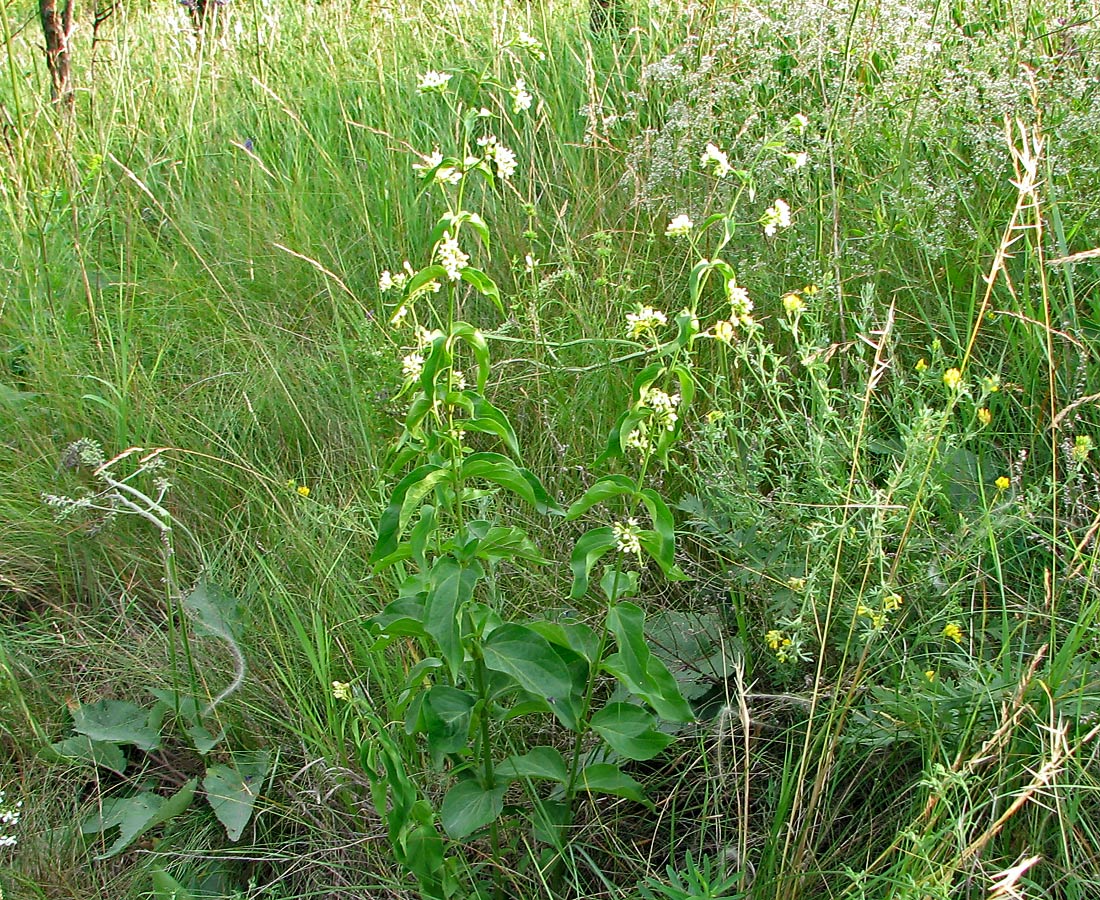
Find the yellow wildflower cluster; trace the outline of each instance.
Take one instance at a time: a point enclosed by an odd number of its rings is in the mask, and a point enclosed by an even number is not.
[[[890,614],[899,610],[903,602],[903,598],[895,592],[889,592],[883,598],[877,609],[861,603],[857,605],[856,615],[867,619],[873,631],[880,632],[889,624]]]
[[[774,652],[777,659],[781,663],[786,663],[790,658],[790,649],[792,645],[792,639],[781,631],[772,628],[765,635],[765,641],[768,647]]]
[[[963,638],[963,633],[961,626],[958,622],[952,621],[945,626],[942,632],[942,637],[961,645]]]

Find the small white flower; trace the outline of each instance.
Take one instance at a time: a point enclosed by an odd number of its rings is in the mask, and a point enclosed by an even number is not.
[[[524,79],[517,79],[514,85],[509,91],[513,99],[513,113],[519,113],[525,111],[531,108],[534,99],[532,94],[527,91],[526,84]]]
[[[743,287],[737,285],[735,279],[727,280],[726,288],[730,303],[731,317],[734,323],[749,324],[754,306],[747,290]]]
[[[395,311],[389,320],[389,324],[396,327],[400,326],[403,323],[407,316],[409,311],[407,305],[401,303]]]
[[[413,352],[405,356],[402,360],[402,370],[403,374],[407,379],[412,380],[418,379],[423,372],[424,358],[418,353]]]
[[[493,163],[497,176],[504,180],[510,178],[517,168],[517,160],[514,152],[498,142],[495,136],[489,135],[478,140],[478,144],[486,149],[485,158]]]
[[[791,170],[797,170],[802,168],[808,163],[808,154],[803,151],[793,153],[786,153],[785,157]]]
[[[654,420],[668,431],[674,430],[678,417],[676,410],[680,401],[680,395],[670,395],[660,389],[651,387],[644,391],[639,401],[639,405],[652,410]]]
[[[453,390],[460,392],[465,390],[467,386],[467,382],[463,372],[454,368],[451,372],[450,382]]]
[[[441,93],[445,91],[453,75],[436,71],[429,71],[422,76],[416,90],[420,93],[427,93],[434,92]]]
[[[654,332],[657,327],[667,325],[667,316],[661,311],[648,306],[639,306],[635,312],[627,314],[626,318],[629,337],[636,338],[647,332]]]
[[[710,163],[714,163],[714,175],[719,178],[723,178],[732,171],[727,154],[719,149],[714,143],[708,143],[701,158],[701,164],[705,169]]]
[[[771,236],[775,234],[777,229],[790,227],[791,222],[789,205],[783,199],[777,199],[772,206],[766,210],[760,221],[766,235]]]
[[[624,443],[624,449],[628,449],[635,450],[643,454],[648,452],[650,448],[650,440],[648,424],[645,420],[640,420],[627,437]]]
[[[686,236],[691,232],[694,227],[694,223],[685,213],[672,219],[666,229],[665,234],[670,237],[681,237]]]
[[[790,121],[791,126],[797,134],[802,134],[809,125],[809,118],[803,114],[799,113],[792,117]]]
[[[525,272],[529,274],[533,274],[540,264],[540,260],[533,257],[529,252],[525,257]]]
[[[383,294],[395,288],[395,284],[392,275],[387,269],[381,273],[379,280],[379,289]]]
[[[541,60],[545,59],[545,54],[542,43],[540,41],[521,29],[516,37],[512,40],[513,45],[528,52],[537,59]]]
[[[642,553],[642,547],[640,541],[640,533],[637,520],[632,517],[623,522],[616,522],[612,524],[612,528],[618,550],[623,553],[636,555],[640,557]]]
[[[449,279],[455,281],[459,279],[461,270],[467,267],[469,258],[460,248],[456,239],[452,238],[449,232],[444,232],[443,238],[437,248],[436,253],[439,264],[444,268]]]

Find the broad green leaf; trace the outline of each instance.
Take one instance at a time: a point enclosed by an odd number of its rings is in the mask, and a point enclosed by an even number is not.
[[[404,636],[423,638],[427,635],[424,627],[425,609],[423,597],[400,597],[387,605],[383,611],[371,619],[371,623],[377,626],[385,636],[382,640],[387,647],[393,637]]]
[[[633,571],[623,571],[607,566],[600,581],[600,588],[609,602],[613,604],[619,600],[636,594],[638,589],[639,572]]]
[[[266,751],[239,751],[232,754],[233,765],[216,765],[208,768],[202,783],[207,799],[216,816],[225,828],[229,841],[236,842],[240,838],[252,815],[259,790],[270,767],[270,754]]]
[[[445,556],[437,560],[431,572],[431,583],[425,604],[424,629],[437,641],[441,656],[447,664],[453,680],[457,681],[464,655],[460,631],[462,606],[471,600],[477,582],[484,573],[479,563],[463,566],[451,557]]]
[[[441,821],[446,832],[453,840],[463,840],[480,829],[486,827],[497,819],[503,810],[503,798],[508,786],[506,782],[486,791],[476,780],[466,780],[458,783],[451,788],[444,798],[441,809]]]
[[[608,440],[605,448],[596,460],[596,464],[599,465],[610,459],[618,458],[623,455],[622,441],[625,436],[624,429],[628,420],[633,416],[636,423],[638,416],[630,410],[626,410],[621,414],[609,433]]]
[[[502,440],[509,451],[518,458],[521,452],[515,432],[505,414],[479,394],[468,392],[473,404],[473,418],[464,424],[467,429],[475,430],[495,434]]]
[[[433,339],[429,350],[424,361],[419,380],[420,386],[425,395],[432,397],[436,395],[435,387],[438,374],[452,366],[453,356],[451,350],[451,343],[447,336],[438,332]]]
[[[42,756],[52,761],[74,763],[83,763],[108,769],[121,775],[125,772],[127,762],[124,754],[119,746],[113,742],[93,740],[85,735],[79,734],[60,742],[54,743],[43,749]]]
[[[529,814],[532,824],[532,832],[536,840],[560,850],[564,848],[570,828],[574,823],[571,805],[559,800],[538,799]]]
[[[581,599],[587,592],[591,570],[602,557],[616,546],[617,540],[611,527],[600,527],[589,531],[578,540],[571,555],[570,564],[573,575],[573,582],[569,599]]]
[[[652,655],[645,638],[644,613],[636,604],[621,601],[608,613],[607,626],[616,637],[618,652],[604,660],[604,668],[616,676],[630,690],[647,701],[662,718],[675,722],[688,722],[694,719],[693,711],[681,694],[675,680],[662,661]]]
[[[521,528],[510,526],[493,526],[480,541],[476,551],[476,556],[494,564],[503,559],[519,559],[535,564],[547,564],[551,561],[542,556],[533,542]]]
[[[461,470],[462,480],[485,480],[503,487],[533,506],[541,513],[557,506],[533,473],[519,467],[509,458],[498,453],[474,453],[463,461]]]
[[[616,752],[630,759],[642,761],[651,759],[666,748],[674,740],[671,736],[656,730],[656,720],[652,713],[633,704],[621,703],[610,703],[592,717],[590,725]]]
[[[460,278],[475,288],[478,292],[492,300],[499,312],[503,315],[505,311],[498,286],[487,274],[478,269],[468,266],[460,270]]]
[[[686,575],[674,562],[669,559],[668,545],[661,540],[657,533],[651,530],[642,530],[639,534],[639,542],[645,554],[658,563],[666,580],[675,582],[691,580],[690,576]]]
[[[482,332],[474,326],[465,322],[455,322],[451,328],[451,332],[448,341],[449,355],[453,358],[453,345],[456,340],[461,340],[472,349],[478,366],[477,387],[479,393],[483,393],[487,382],[490,366],[490,353],[487,342]],[[463,273],[476,270],[465,269]]]
[[[577,519],[595,505],[620,496],[634,496],[636,492],[636,483],[625,475],[617,474],[601,477],[586,491],[584,495],[570,506],[565,515],[566,520]]]
[[[200,755],[204,755],[212,750],[225,736],[225,730],[220,730],[216,736],[199,723],[186,725],[185,730],[191,739],[192,745]]]
[[[660,376],[665,371],[665,367],[663,363],[657,362],[649,365],[636,375],[632,383],[631,400],[631,404],[637,404],[641,399],[644,393]]]
[[[129,701],[111,700],[102,700],[95,703],[82,705],[73,710],[73,726],[75,731],[94,740],[124,744],[132,744],[145,751],[150,751],[159,747],[161,738],[160,732],[148,726],[149,711],[144,709]]]
[[[169,798],[164,798],[149,791],[144,791],[128,797],[110,797],[103,801],[97,814],[85,822],[81,827],[82,834],[104,833],[115,827],[119,828],[118,838],[103,853],[96,856],[97,860],[107,859],[117,855],[148,830],[173,818],[187,809],[193,799],[196,782],[193,778]]]
[[[664,500],[656,490],[649,488],[640,491],[643,501],[649,513],[658,539],[656,559],[664,572],[668,571],[675,563],[675,526],[672,514]]]
[[[377,542],[369,560],[372,565],[376,565],[394,552],[397,548],[398,542],[414,509],[418,507],[422,499],[441,481],[448,476],[448,472],[440,466],[429,464],[417,468],[402,479],[395,488],[389,504],[379,520]]]
[[[406,288],[407,296],[411,297],[415,295],[417,291],[421,289],[433,281],[445,281],[447,278],[447,273],[443,266],[439,265],[429,265],[412,276]]]
[[[427,692],[422,708],[422,714],[429,746],[434,756],[458,752],[467,746],[472,711],[477,701],[476,697],[462,690],[446,685],[435,685]]]
[[[630,776],[625,773],[616,765],[609,763],[597,763],[585,767],[579,774],[578,780],[581,787],[591,793],[601,793],[624,797],[652,807],[652,803],[646,798],[642,786]]]
[[[194,895],[159,866],[153,866],[150,871],[150,877],[156,900],[196,900]]]
[[[241,627],[240,611],[235,597],[216,584],[201,580],[185,598],[183,604],[192,620],[199,626],[200,630],[235,644],[240,637]]]
[[[496,771],[500,777],[515,779],[547,779],[564,784],[568,778],[568,770],[560,751],[553,747],[545,746],[537,746],[524,755],[512,755],[497,766]]]
[[[531,622],[528,626],[543,636],[553,645],[567,649],[590,664],[594,662],[599,650],[600,639],[591,627],[582,622],[571,621],[560,623],[543,620]]]
[[[572,688],[572,680],[567,667],[546,639],[531,629],[517,624],[505,624],[491,633],[482,647],[486,667],[511,676],[527,691],[546,700],[554,710],[556,716],[569,728],[575,728],[575,719],[568,701]]]

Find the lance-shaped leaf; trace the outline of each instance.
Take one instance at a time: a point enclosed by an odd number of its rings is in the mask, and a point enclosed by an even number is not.
[[[633,693],[642,698],[664,719],[675,722],[687,722],[693,720],[694,714],[690,706],[683,697],[675,680],[663,662],[651,653],[644,634],[644,612],[635,604],[621,601],[608,613],[607,624],[616,639],[619,651],[604,660],[604,668],[616,677]]]
[[[664,500],[657,491],[651,488],[641,490],[641,497],[649,513],[657,539],[657,552],[655,556],[663,571],[668,571],[674,565],[675,547],[675,526],[672,514]]]
[[[406,288],[407,296],[412,297],[420,290],[433,281],[445,280],[447,276],[446,271],[443,266],[437,264],[428,266],[413,275]]]
[[[621,496],[634,496],[636,492],[636,486],[635,481],[624,475],[618,474],[612,474],[600,478],[576,501],[569,507],[566,513],[566,519],[570,520],[578,518],[586,512],[593,506]]]
[[[395,488],[389,504],[379,520],[377,541],[370,558],[371,565],[377,565],[397,550],[398,542],[413,512],[432,489],[449,475],[448,471],[440,466],[429,464],[417,468],[402,479]]]
[[[520,454],[518,440],[513,428],[504,413],[479,394],[467,391],[466,394],[472,401],[471,419],[463,422],[463,427],[470,430],[493,434],[500,438],[512,455],[518,458]]]
[[[474,354],[478,369],[477,382],[478,393],[483,393],[488,379],[490,362],[490,355],[487,342],[482,332],[474,326],[468,323],[459,321],[453,324],[447,340],[448,354],[453,359],[455,341],[462,341],[470,347]]]
[[[557,509],[557,505],[533,473],[516,465],[511,459],[501,454],[485,452],[472,454],[463,461],[460,475],[464,481],[477,480],[488,481],[506,489],[533,506],[540,512]]]
[[[505,312],[499,289],[495,282],[481,270],[468,266],[460,270],[460,277],[476,289],[481,294],[491,299],[501,314]]]
[[[438,559],[431,572],[430,585],[425,603],[425,629],[436,641],[440,649],[440,655],[446,661],[452,677],[456,682],[464,657],[460,633],[462,607],[471,599],[477,582],[484,574],[480,564],[462,565],[452,557],[445,556]]]
[[[616,546],[617,540],[611,527],[600,527],[589,531],[578,540],[571,555],[570,564],[573,575],[573,581],[570,599],[581,599],[587,592],[591,570],[602,557]]]
[[[510,623],[497,628],[489,635],[482,648],[485,664],[489,669],[509,675],[525,690],[547,702],[558,719],[569,728],[575,728],[576,720],[569,699],[573,684],[568,667],[544,637],[531,629],[518,624]]]

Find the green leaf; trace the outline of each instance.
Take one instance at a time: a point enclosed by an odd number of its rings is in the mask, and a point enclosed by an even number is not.
[[[568,668],[546,639],[532,629],[516,624],[506,624],[494,630],[482,647],[485,663],[488,668],[511,676],[527,691],[547,701],[563,724],[572,729],[577,725],[568,700],[572,689],[572,681]]]
[[[218,734],[214,735],[199,723],[186,725],[185,730],[191,739],[192,745],[200,755],[205,755],[213,749],[225,736],[225,730],[220,730]]]
[[[97,814],[85,822],[81,827],[82,834],[104,833],[115,827],[119,828],[118,838],[103,853],[96,856],[97,860],[107,859],[117,855],[148,830],[173,818],[187,809],[193,799],[196,781],[192,778],[177,793],[166,799],[149,791],[144,791],[128,797],[110,797],[103,801]]]
[[[451,350],[451,342],[446,334],[438,333],[433,339],[425,360],[418,380],[422,390],[429,397],[435,397],[435,384],[438,374],[452,365],[453,357]]]
[[[433,753],[439,755],[458,752],[467,746],[472,711],[478,699],[468,692],[446,685],[434,685],[426,694],[422,709],[429,747]]]
[[[625,773],[616,765],[609,763],[597,763],[588,766],[579,773],[579,783],[583,789],[591,793],[601,793],[624,797],[646,805],[652,808],[653,804],[646,798],[642,786],[630,776]]]
[[[460,270],[460,278],[475,288],[478,292],[492,300],[502,316],[505,312],[499,289],[495,282],[481,270],[468,266]]]
[[[479,394],[468,392],[473,404],[473,418],[463,424],[468,429],[497,435],[504,443],[507,448],[515,457],[519,457],[520,451],[517,437],[508,419],[500,410]]]
[[[518,780],[527,779],[547,779],[565,784],[568,779],[568,770],[560,751],[553,747],[545,746],[536,746],[524,755],[512,755],[497,766],[496,771],[499,776]]]
[[[497,453],[485,452],[473,454],[463,461],[461,472],[463,480],[481,479],[498,485],[508,490],[537,509],[541,514],[557,506],[533,473],[516,465],[510,458]]]
[[[645,638],[644,613],[641,608],[630,602],[621,602],[612,608],[607,617],[607,626],[616,637],[618,652],[604,660],[604,668],[613,674],[633,693],[646,700],[662,718],[675,722],[688,722],[694,719],[693,711],[681,694],[675,680],[662,661],[652,655]]]
[[[573,582],[569,599],[581,599],[587,592],[591,570],[603,556],[616,546],[617,540],[611,527],[600,527],[589,531],[578,540],[571,555],[570,566],[573,573]]]
[[[239,640],[242,627],[239,608],[235,597],[216,584],[201,580],[196,586],[184,599],[183,604],[191,618],[199,627],[200,632],[205,632],[234,644]]]
[[[675,525],[673,516],[667,505],[658,492],[650,488],[641,491],[641,495],[649,513],[658,539],[657,552],[654,558],[666,573],[675,563]]]
[[[158,866],[153,866],[150,871],[150,876],[153,890],[157,900],[195,900],[195,896],[162,868]]]
[[[651,713],[633,704],[621,703],[610,703],[592,717],[590,725],[616,752],[630,759],[641,761],[652,759],[674,741],[671,736],[656,730],[656,719]]]
[[[457,681],[464,656],[460,631],[462,606],[471,600],[477,582],[484,574],[480,564],[462,565],[451,557],[445,556],[438,559],[433,567],[425,607],[424,628],[436,641],[440,649],[440,654],[447,663],[453,680]]]
[[[475,555],[493,564],[503,559],[519,559],[535,564],[547,564],[551,561],[543,557],[536,546],[523,529],[512,526],[493,526],[479,542]]]
[[[442,265],[429,265],[413,275],[408,284],[406,290],[407,296],[412,297],[419,290],[432,281],[438,280],[442,281],[447,279],[446,271]]]
[[[446,832],[453,840],[463,840],[480,829],[487,826],[497,819],[503,810],[503,798],[508,786],[504,783],[488,790],[484,788],[475,780],[466,780],[458,783],[451,788],[444,798],[441,809],[441,821]]]
[[[490,354],[487,342],[482,332],[474,326],[465,322],[457,322],[452,325],[450,334],[447,339],[448,344],[449,356],[453,358],[453,345],[456,340],[461,340],[472,349],[478,366],[477,386],[479,394],[484,392],[490,369]]]
[[[566,512],[565,517],[569,521],[578,518],[595,505],[620,496],[634,496],[636,492],[636,483],[626,475],[614,474],[600,478],[586,491],[584,495],[570,506]]]
[[[606,567],[599,584],[601,590],[607,599],[612,604],[623,598],[635,595],[638,589],[639,573],[635,571],[623,571],[610,567]]]
[[[82,705],[73,710],[73,726],[75,731],[97,741],[113,742],[119,744],[132,744],[145,751],[151,751],[160,746],[161,734],[148,726],[148,711],[128,701],[112,700],[102,700],[95,703]]]
[[[126,757],[117,743],[93,740],[85,735],[74,735],[63,741],[52,744],[42,750],[42,757],[56,762],[83,763],[108,769],[120,775],[124,774],[127,764]]]
[[[639,417],[629,409],[621,414],[609,433],[606,447],[596,460],[596,464],[599,465],[610,459],[620,458],[623,454],[622,440],[625,436],[624,431],[627,422],[633,417],[635,423]]]
[[[266,751],[239,751],[232,754],[233,765],[216,765],[208,768],[202,783],[207,799],[216,816],[225,828],[230,841],[237,842],[251,818],[260,787],[270,768],[270,753]]]
[[[441,481],[448,476],[448,471],[437,465],[429,464],[419,467],[403,478],[394,489],[390,502],[379,521],[377,542],[369,560],[373,566],[396,551],[399,540],[414,509],[418,507],[422,499]]]

